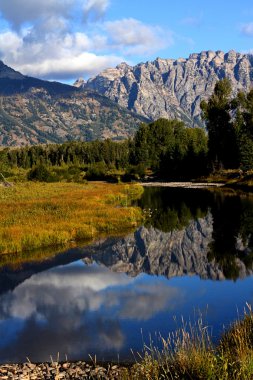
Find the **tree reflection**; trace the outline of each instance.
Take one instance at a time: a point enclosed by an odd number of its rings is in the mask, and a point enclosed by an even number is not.
[[[252,268],[253,258],[252,248],[253,214],[253,202],[251,198],[241,197],[237,195],[229,196],[225,195],[221,192],[214,194],[214,201],[212,206],[213,224],[213,241],[210,247],[210,251],[208,256],[209,260],[215,259],[221,266],[226,278],[236,280],[239,276],[240,266],[240,262],[243,262],[246,268]]]
[[[196,220],[205,216],[209,209],[213,218],[213,227],[212,242],[209,247],[208,257],[209,261],[215,261],[220,267],[226,278],[236,280],[239,276],[241,265],[243,263],[247,269],[252,269],[253,265],[253,199],[249,196],[240,196],[236,194],[227,194],[221,190],[209,191],[201,190],[166,188],[146,188],[143,196],[139,204],[144,210],[146,214],[146,219],[145,226],[151,226],[165,232],[182,229],[188,226],[191,220]]]
[[[145,220],[145,226],[147,227],[152,226],[164,232],[169,232],[175,230],[179,230],[185,227],[187,227],[192,219],[196,220],[197,219],[206,216],[208,209],[208,201],[209,193],[204,191],[206,196],[200,198],[198,192],[186,189],[151,188],[146,188],[144,193],[138,205],[143,208],[146,219]]]

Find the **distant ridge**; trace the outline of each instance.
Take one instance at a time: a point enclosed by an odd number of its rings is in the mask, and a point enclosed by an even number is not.
[[[220,51],[204,51],[198,54],[193,52],[188,58],[170,59],[164,59],[158,58],[154,61],[139,64],[135,66],[131,66],[123,62],[115,68],[106,69],[98,75],[83,83],[79,79],[79,87],[95,90],[126,108],[153,120],[163,117],[170,118],[177,118],[181,119],[190,126],[202,125],[200,113],[200,100],[208,98],[211,94],[217,81],[227,76],[231,80],[234,93],[238,90],[243,90],[248,91],[253,85],[253,56],[250,54],[241,54],[232,50],[227,53]]]
[[[46,81],[24,75],[7,66],[0,60],[0,95],[10,95],[19,93],[24,93],[28,91],[32,88],[38,88],[47,90],[51,94],[53,95],[65,93],[70,93],[77,90],[72,86],[68,85],[57,82]]]
[[[61,143],[74,140],[86,141],[109,138],[117,140],[125,139],[134,133],[140,123],[147,119],[123,108],[109,99],[90,89],[84,89],[56,82],[50,82],[23,75],[9,67],[0,60],[0,146],[18,146],[43,143]]]

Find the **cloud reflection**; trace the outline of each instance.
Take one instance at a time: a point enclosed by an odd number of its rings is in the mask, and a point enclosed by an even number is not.
[[[146,321],[159,312],[173,309],[183,296],[177,288],[173,288],[159,278],[155,278],[146,284],[142,276],[133,279],[122,273],[112,273],[106,268],[95,265],[89,266],[76,263],[63,267],[58,267],[31,277],[20,285],[12,292],[5,293],[0,299],[0,318],[1,340],[0,355],[1,361],[23,361],[27,357],[34,361],[49,360],[51,354],[56,355],[59,351],[62,355],[66,354],[71,359],[83,358],[89,354],[96,354],[104,357],[110,352],[118,353],[124,346],[126,341],[126,332],[121,321]]]

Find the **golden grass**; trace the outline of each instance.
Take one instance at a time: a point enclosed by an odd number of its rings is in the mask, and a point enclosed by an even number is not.
[[[99,183],[85,184],[69,183],[41,183],[28,182],[17,184],[10,188],[0,188],[0,253],[21,252],[43,247],[62,245],[70,242],[95,238],[102,233],[113,234],[136,226],[142,217],[140,209],[130,206],[131,199],[141,194],[142,188],[136,185],[130,185]]]
[[[214,346],[212,342],[208,327],[204,325],[201,318],[193,325],[184,323],[182,328],[171,334],[165,341],[162,337],[163,349],[159,350],[151,345],[144,347],[144,354],[139,362],[126,371],[125,380],[159,379],[182,380],[248,380],[253,379],[253,315],[250,307],[248,304],[249,310],[245,312],[244,318],[235,322],[223,335],[218,346]]]

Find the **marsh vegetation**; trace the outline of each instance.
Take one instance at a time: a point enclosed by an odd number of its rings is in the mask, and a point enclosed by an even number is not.
[[[83,241],[96,238],[101,234],[112,234],[125,231],[136,226],[142,218],[140,209],[131,206],[131,200],[141,195],[143,189],[137,185],[117,185],[101,183],[84,184],[70,183],[58,183],[22,182],[10,188],[0,188],[0,206],[1,210],[0,221],[0,253],[13,253],[31,250],[42,247],[64,245],[71,242]]]

